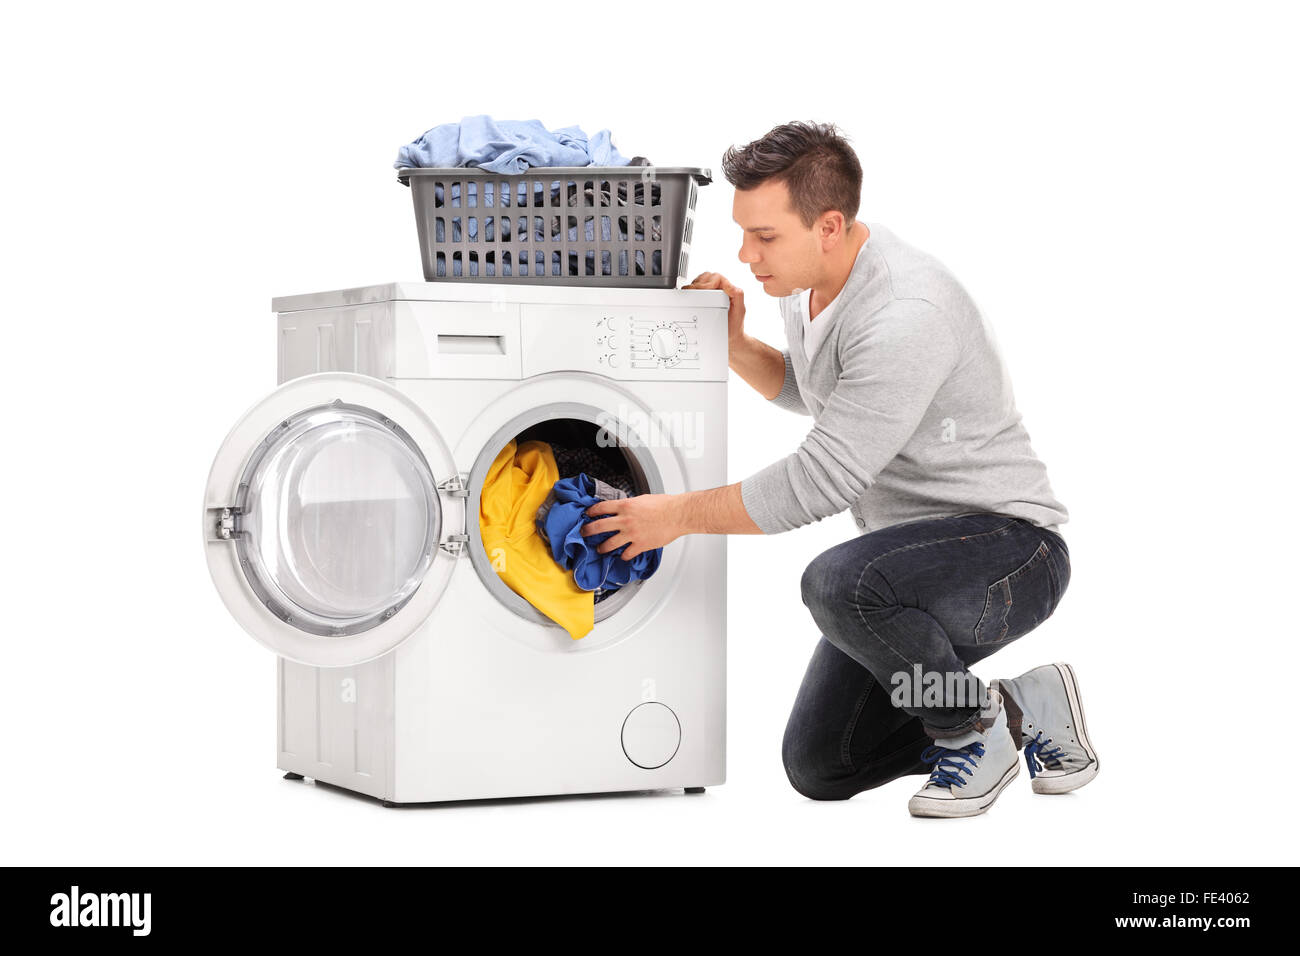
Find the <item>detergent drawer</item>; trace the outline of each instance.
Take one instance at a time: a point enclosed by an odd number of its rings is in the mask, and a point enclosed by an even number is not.
[[[520,342],[520,307],[518,303],[496,301],[474,302],[442,302],[398,301],[392,303],[394,338],[393,378],[474,379],[518,379],[523,376]]]

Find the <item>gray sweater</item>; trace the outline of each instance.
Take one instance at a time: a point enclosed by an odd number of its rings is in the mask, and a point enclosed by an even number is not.
[[[974,512],[994,512],[1023,518],[1057,533],[1069,514],[1052,492],[1045,467],[1031,447],[993,331],[965,290],[939,260],[905,243],[884,226],[867,223],[870,235],[828,317],[830,324],[811,362],[805,357],[802,338],[807,321],[800,293],[779,299],[787,340],[784,385],[774,404],[813,418],[814,426],[797,450],[741,481],[742,500],[750,516],[766,535],[790,530],[850,508],[861,534],[909,521]]]

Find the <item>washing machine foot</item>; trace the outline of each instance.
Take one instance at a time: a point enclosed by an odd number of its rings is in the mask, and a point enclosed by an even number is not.
[[[706,788],[702,787],[688,787],[684,788],[684,792],[688,794],[704,793]]]
[[[300,780],[304,779],[303,775],[292,771],[290,771],[285,773],[283,779],[288,780]]]

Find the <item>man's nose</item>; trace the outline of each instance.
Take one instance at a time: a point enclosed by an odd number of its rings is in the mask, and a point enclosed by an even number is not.
[[[758,261],[758,257],[755,250],[748,243],[742,243],[738,255],[739,258],[742,263],[749,264]]]

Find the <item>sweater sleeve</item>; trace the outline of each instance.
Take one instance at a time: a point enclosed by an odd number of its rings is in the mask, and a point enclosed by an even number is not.
[[[749,515],[765,534],[785,532],[843,511],[855,502],[909,441],[940,388],[959,362],[960,344],[945,314],[929,302],[918,299],[895,299],[839,343],[842,370],[814,427],[797,450],[741,481],[742,500]]]
[[[811,414],[803,400],[797,384],[793,370],[790,353],[787,349],[782,352],[784,363],[784,378],[781,391],[769,401],[780,407],[806,416]]]

